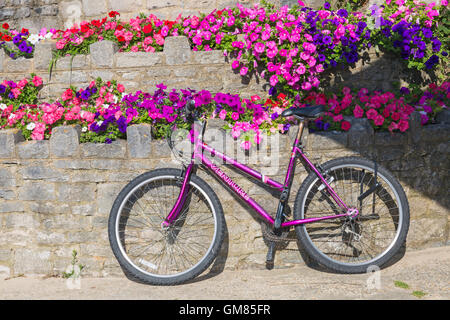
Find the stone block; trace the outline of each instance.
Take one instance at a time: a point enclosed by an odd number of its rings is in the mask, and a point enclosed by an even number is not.
[[[55,72],[52,77],[52,80],[59,83],[71,84],[76,83],[80,83],[87,82],[88,80],[88,76],[86,72],[82,71],[58,71],[60,72]]]
[[[142,2],[146,0],[108,0],[109,8],[111,8],[114,10],[121,12],[125,12],[132,11],[129,9],[136,8],[142,8],[145,4]]]
[[[79,170],[84,169],[89,169],[91,168],[90,161],[88,160],[56,160],[52,163],[56,168],[65,169],[75,169]]]
[[[398,132],[394,133],[386,132],[376,132],[375,135],[375,139],[374,141],[376,146],[381,146],[381,147],[385,146],[400,145],[405,145],[407,142],[407,135],[403,133]]]
[[[95,200],[96,192],[96,184],[80,183],[82,184],[61,184],[58,189],[58,200],[63,202],[72,201],[84,201],[89,202]]]
[[[122,140],[118,140],[111,143],[112,144],[96,143],[85,143],[81,144],[81,152],[83,157],[92,158],[124,158],[126,153],[126,142]]]
[[[40,200],[56,200],[56,196],[55,187],[53,183],[43,182],[25,182],[23,186],[19,188],[19,194],[18,199],[21,200],[39,201]]]
[[[22,212],[26,211],[24,209],[23,203],[19,201],[2,201],[0,204],[0,213],[17,212]]]
[[[0,189],[0,199],[5,200],[11,200],[15,199],[16,195],[14,191],[12,190],[8,190]]]
[[[221,64],[219,63],[225,64],[225,58],[222,50],[213,50],[211,51],[200,51],[194,52],[192,53],[194,62],[200,64]]]
[[[421,121],[421,117],[419,112],[415,111],[410,115],[409,122],[409,127],[408,134],[409,138],[412,143],[416,144],[420,141],[422,128]]]
[[[4,68],[4,64],[6,56],[5,55],[4,51],[2,50],[0,50],[0,72],[3,72]]]
[[[0,249],[0,261],[7,261],[11,258],[12,254],[11,255],[12,249]]]
[[[5,220],[7,220],[5,224],[6,228],[28,228],[29,230],[38,227],[39,224],[32,215],[25,213],[23,213],[19,214],[15,213],[7,216]],[[22,212],[24,211],[22,208]]]
[[[183,1],[177,0],[167,0],[163,1],[157,0],[145,0],[146,2],[147,9],[153,10],[151,9],[158,9],[176,6],[180,6],[181,5]]]
[[[116,43],[108,40],[102,40],[104,41],[97,42],[90,45],[90,50],[92,65],[99,67],[107,67],[112,68],[114,61],[114,55],[119,49]]]
[[[106,183],[104,184],[99,184],[97,192],[98,196],[97,197],[97,212],[101,215],[108,215],[116,198],[126,183]]]
[[[439,124],[436,124],[423,126],[423,127],[420,132],[421,132],[421,141],[423,142],[436,141],[440,141],[444,142],[448,141],[448,139],[450,132],[450,125],[443,123]]]
[[[32,69],[32,59],[28,59],[21,57],[22,58],[14,59],[9,59],[5,66],[5,71],[19,73],[19,72],[24,73],[31,73]]]
[[[86,204],[82,205],[76,205],[72,206],[72,213],[78,215],[91,216],[95,215],[96,209],[95,205],[89,204]]]
[[[0,133],[0,158],[11,158],[15,156],[15,145],[20,142],[25,140],[24,139],[24,138],[21,131],[16,129],[9,129],[5,130],[1,130]]]
[[[38,249],[25,249],[15,249],[14,274],[46,274],[52,271],[50,259],[51,255],[50,251],[46,250]]]
[[[57,170],[53,169],[49,167],[45,164],[33,164],[33,165],[22,168],[20,171],[23,180],[38,180],[59,181],[68,181],[69,177],[61,172]]]
[[[308,140],[309,142],[309,148],[312,150],[327,150],[342,149],[347,146],[347,137],[348,137],[347,133],[340,132],[336,132],[320,132],[312,134],[309,134]]]
[[[2,189],[16,186],[16,180],[13,173],[10,169],[6,168],[0,168],[0,189]]]
[[[64,70],[80,69],[81,68],[83,69],[88,67],[89,66],[89,62],[90,60],[88,55],[77,55],[75,56],[69,56],[60,58],[56,63],[55,67],[55,71]]]
[[[450,110],[446,109],[444,109],[439,113],[437,114],[436,119],[437,122],[440,123],[450,124]],[[1,56],[0,59],[1,61]]]
[[[367,119],[363,118],[359,119],[354,117],[351,121],[352,126],[348,133],[349,137],[349,146],[358,148],[372,145],[374,142],[374,132],[373,128]]]
[[[127,128],[127,140],[129,152],[131,158],[148,158],[151,154],[151,126],[147,124],[142,124],[138,125],[132,125]]]
[[[52,59],[52,51],[57,48],[56,47],[56,42],[52,40],[44,40],[46,41],[42,41],[38,42],[35,46],[34,57],[34,66],[35,70],[42,70],[47,71],[49,67],[50,63]]]
[[[83,0],[82,3],[83,7],[83,11],[87,17],[97,16],[105,14],[107,10],[106,4],[104,0],[98,0],[94,1],[90,0]],[[114,10],[118,10],[119,9],[113,8]]]
[[[145,67],[154,66],[163,62],[163,54],[159,52],[155,53],[139,52],[124,52],[116,54],[116,67],[120,68],[141,67]]]
[[[51,156],[58,158],[71,157],[75,156],[78,152],[79,146],[79,140],[81,133],[81,128],[78,124],[77,126],[62,126],[54,128],[52,134],[50,138],[50,152]]]
[[[0,265],[0,280],[8,279],[10,277],[11,273],[11,271],[9,267],[2,265]]]
[[[26,159],[45,159],[49,157],[49,141],[39,140],[32,141],[28,141],[17,144],[17,151],[19,158]]]
[[[164,53],[166,56],[166,63],[169,65],[179,65],[184,64],[190,61],[192,53],[189,42],[187,38],[188,37],[181,36],[177,37],[166,37],[164,45]]]
[[[61,214],[70,213],[70,207],[68,204],[64,203],[51,202],[39,201],[34,201],[29,203],[29,207],[30,211],[37,213],[46,214]]]

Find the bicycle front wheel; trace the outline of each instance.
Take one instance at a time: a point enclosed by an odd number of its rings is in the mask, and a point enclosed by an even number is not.
[[[187,199],[176,221],[170,227],[164,227],[162,223],[176,202],[182,185],[181,170],[168,168],[155,170],[144,174],[131,181],[119,194],[111,210],[109,221],[109,237],[112,250],[122,268],[135,278],[149,284],[160,285],[174,285],[182,283],[194,278],[207,269],[219,252],[224,237],[225,223],[222,207],[214,191],[202,180],[197,175],[192,175],[190,180]]]
[[[369,267],[374,266],[381,267],[391,260],[405,242],[409,225],[409,208],[407,199],[402,187],[392,174],[382,166],[375,167],[374,162],[362,158],[352,157],[346,157],[329,161],[322,165],[330,185],[349,208],[358,208],[359,214],[355,219],[348,217],[329,220],[324,220],[314,223],[296,226],[296,233],[305,250],[311,257],[324,266],[336,272],[345,273],[362,273],[367,272]],[[316,217],[337,215],[342,213],[316,174],[312,173],[305,179],[295,199],[294,212],[295,219],[303,219]],[[363,199],[357,199],[369,190],[375,190]]]

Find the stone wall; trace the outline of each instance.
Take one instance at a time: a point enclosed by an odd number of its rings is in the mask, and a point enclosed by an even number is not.
[[[113,202],[121,189],[136,176],[149,170],[164,167],[180,167],[173,159],[165,141],[151,141],[150,127],[146,124],[128,127],[128,139],[107,144],[79,143],[80,127],[57,127],[49,141],[23,141],[23,136],[16,130],[0,130],[0,273],[4,276],[26,274],[47,274],[60,275],[70,263],[72,250],[77,250],[79,259],[86,267],[84,274],[99,276],[123,275],[110,249],[107,232],[107,219]],[[314,163],[321,163],[333,158],[349,155],[362,155],[377,161],[391,170],[401,182],[408,196],[411,214],[411,223],[406,246],[407,250],[432,246],[448,245],[449,221],[449,144],[450,122],[447,114],[440,124],[421,127],[416,116],[411,119],[412,130],[407,134],[374,133],[368,122],[360,119],[349,119],[354,123],[349,133],[308,133],[305,137],[306,150]],[[212,177],[200,170],[199,174],[211,185],[218,195],[224,209],[227,225],[227,235],[215,267],[231,269],[264,268],[267,250],[257,215],[239,202]],[[276,145],[280,152],[279,168],[272,162],[261,162],[253,150],[245,161],[255,167],[261,166],[263,171],[278,181],[283,181],[292,142],[291,135],[280,135]],[[226,167],[226,172],[270,213],[275,212],[277,202],[270,192]],[[305,263],[295,241],[276,252],[275,268],[283,268]],[[293,200],[306,171],[298,165],[291,199]],[[226,144],[227,153],[238,155],[238,143]],[[213,120],[209,130],[221,125]]]

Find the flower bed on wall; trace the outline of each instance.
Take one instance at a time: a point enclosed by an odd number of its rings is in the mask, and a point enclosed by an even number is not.
[[[133,51],[155,52],[162,50],[167,36],[187,35],[193,51],[223,50],[230,60],[232,68],[245,77],[255,73],[266,78],[270,85],[268,99],[254,95],[250,100],[223,92],[214,93],[204,90],[197,92],[182,88],[168,92],[163,83],[152,93],[140,91],[126,95],[124,86],[113,81],[105,82],[99,79],[83,89],[69,88],[63,92],[58,100],[38,103],[38,92],[42,85],[42,79],[36,76],[16,82],[4,80],[0,86],[0,128],[20,128],[26,139],[40,140],[49,138],[54,127],[64,124],[80,124],[83,129],[81,141],[106,142],[125,137],[128,125],[147,122],[152,125],[154,138],[163,138],[172,126],[186,127],[181,111],[188,99],[194,99],[204,119],[221,118],[233,137],[241,139],[244,150],[260,143],[263,135],[277,132],[286,133],[295,122],[293,118],[283,119],[279,114],[289,106],[302,107],[313,104],[327,105],[327,113],[315,121],[310,128],[317,131],[326,130],[349,131],[351,126],[348,116],[368,119],[375,130],[395,132],[408,130],[410,116],[415,111],[420,112],[422,125],[433,123],[437,113],[449,107],[449,81],[431,83],[425,91],[417,86],[403,87],[397,92],[369,92],[366,88],[355,92],[346,87],[336,92],[322,92],[320,75],[324,70],[343,65],[352,65],[361,58],[361,52],[370,47],[394,53],[407,62],[408,67],[427,71],[446,70],[448,63],[449,38],[448,33],[449,13],[447,0],[442,0],[440,5],[401,0],[393,1],[387,0],[384,6],[371,5],[367,13],[349,12],[345,9],[331,10],[328,2],[318,10],[306,8],[300,0],[298,6],[276,8],[267,2],[249,9],[237,4],[235,8],[227,8],[199,16],[179,17],[174,21],[163,21],[153,15],[137,17],[126,22],[120,20],[120,13],[113,11],[104,19],[85,22],[66,30],[43,29],[38,35],[30,35],[27,29],[11,30],[8,24],[1,25],[0,44],[11,57],[31,57],[36,42],[48,38],[56,40],[55,59],[68,55],[87,54],[91,43],[107,40],[116,42],[122,52]],[[7,42],[12,42],[18,49],[13,49]]]
[[[66,30],[43,30],[37,35],[29,35],[27,30],[17,31],[4,24],[0,37],[4,42],[11,41],[20,49],[12,52],[11,46],[5,46],[11,56],[31,55],[35,42],[50,37],[56,40],[55,59],[63,56],[89,53],[89,44],[107,39],[118,44],[120,51],[145,52],[162,51],[166,36],[186,35],[189,39],[193,50],[206,51],[215,49],[222,50],[232,61],[232,67],[245,76],[255,73],[267,78],[272,86],[285,93],[294,96],[320,86],[320,75],[324,70],[341,65],[351,65],[358,61],[363,50],[370,47],[394,53],[403,59],[410,68],[430,70],[437,68],[443,77],[448,66],[448,58],[450,27],[450,17],[447,0],[441,0],[440,5],[423,3],[417,0],[386,0],[383,6],[372,5],[367,12],[349,12],[345,9],[333,10],[327,1],[318,11],[305,7],[301,0],[297,6],[276,8],[267,2],[253,8],[246,8],[239,4],[232,8],[227,8],[198,16],[179,17],[174,21],[162,20],[153,15],[142,15],[128,21],[121,21],[119,12],[111,11],[108,16],[100,20],[85,21]]]
[[[245,100],[238,95],[223,93],[213,94],[207,90],[197,91],[186,89],[167,91],[164,84],[157,85],[157,90],[152,93],[140,91],[126,95],[124,86],[113,81],[105,82],[99,79],[83,89],[70,88],[63,92],[60,98],[53,102],[38,103],[37,95],[43,81],[35,75],[32,79],[24,79],[18,82],[4,81],[0,86],[0,128],[16,128],[21,129],[26,139],[38,140],[49,139],[53,128],[60,125],[80,124],[82,128],[81,142],[104,142],[109,143],[118,138],[126,138],[127,126],[139,123],[148,123],[152,125],[154,138],[164,138],[173,127],[188,129],[182,110],[188,100],[194,100],[197,109],[203,119],[220,118],[226,122],[225,126],[234,138],[242,140],[242,148],[247,149],[260,143],[263,135],[269,135],[277,132],[286,133],[295,121],[292,117],[284,119],[279,115],[292,104],[300,108],[310,104],[320,104],[327,105],[329,110],[324,116],[317,119],[311,126],[312,130],[334,130],[349,131],[351,124],[345,117],[367,118],[375,130],[384,130],[405,132],[408,128],[410,115],[416,110],[421,112],[421,124],[425,125],[434,121],[435,115],[448,105],[450,96],[450,82],[445,82],[439,86],[432,84],[425,92],[404,88],[396,94],[389,92],[370,92],[366,89],[362,89],[358,92],[353,92],[348,88],[337,94],[326,95],[318,92],[311,92],[303,98],[289,99],[283,92],[267,99],[261,99],[258,95]]]

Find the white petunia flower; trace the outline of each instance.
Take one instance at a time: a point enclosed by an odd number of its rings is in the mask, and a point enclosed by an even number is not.
[[[33,131],[32,130],[36,127],[35,123],[30,123],[26,126],[27,130]]]
[[[88,129],[85,125],[82,129],[83,134],[85,131],[86,133]]]
[[[0,103],[0,108],[2,111],[6,109],[7,107],[7,105],[2,103],[1,105]]]
[[[36,34],[33,34],[29,36],[27,40],[32,44],[35,45],[40,41],[40,36]]]

